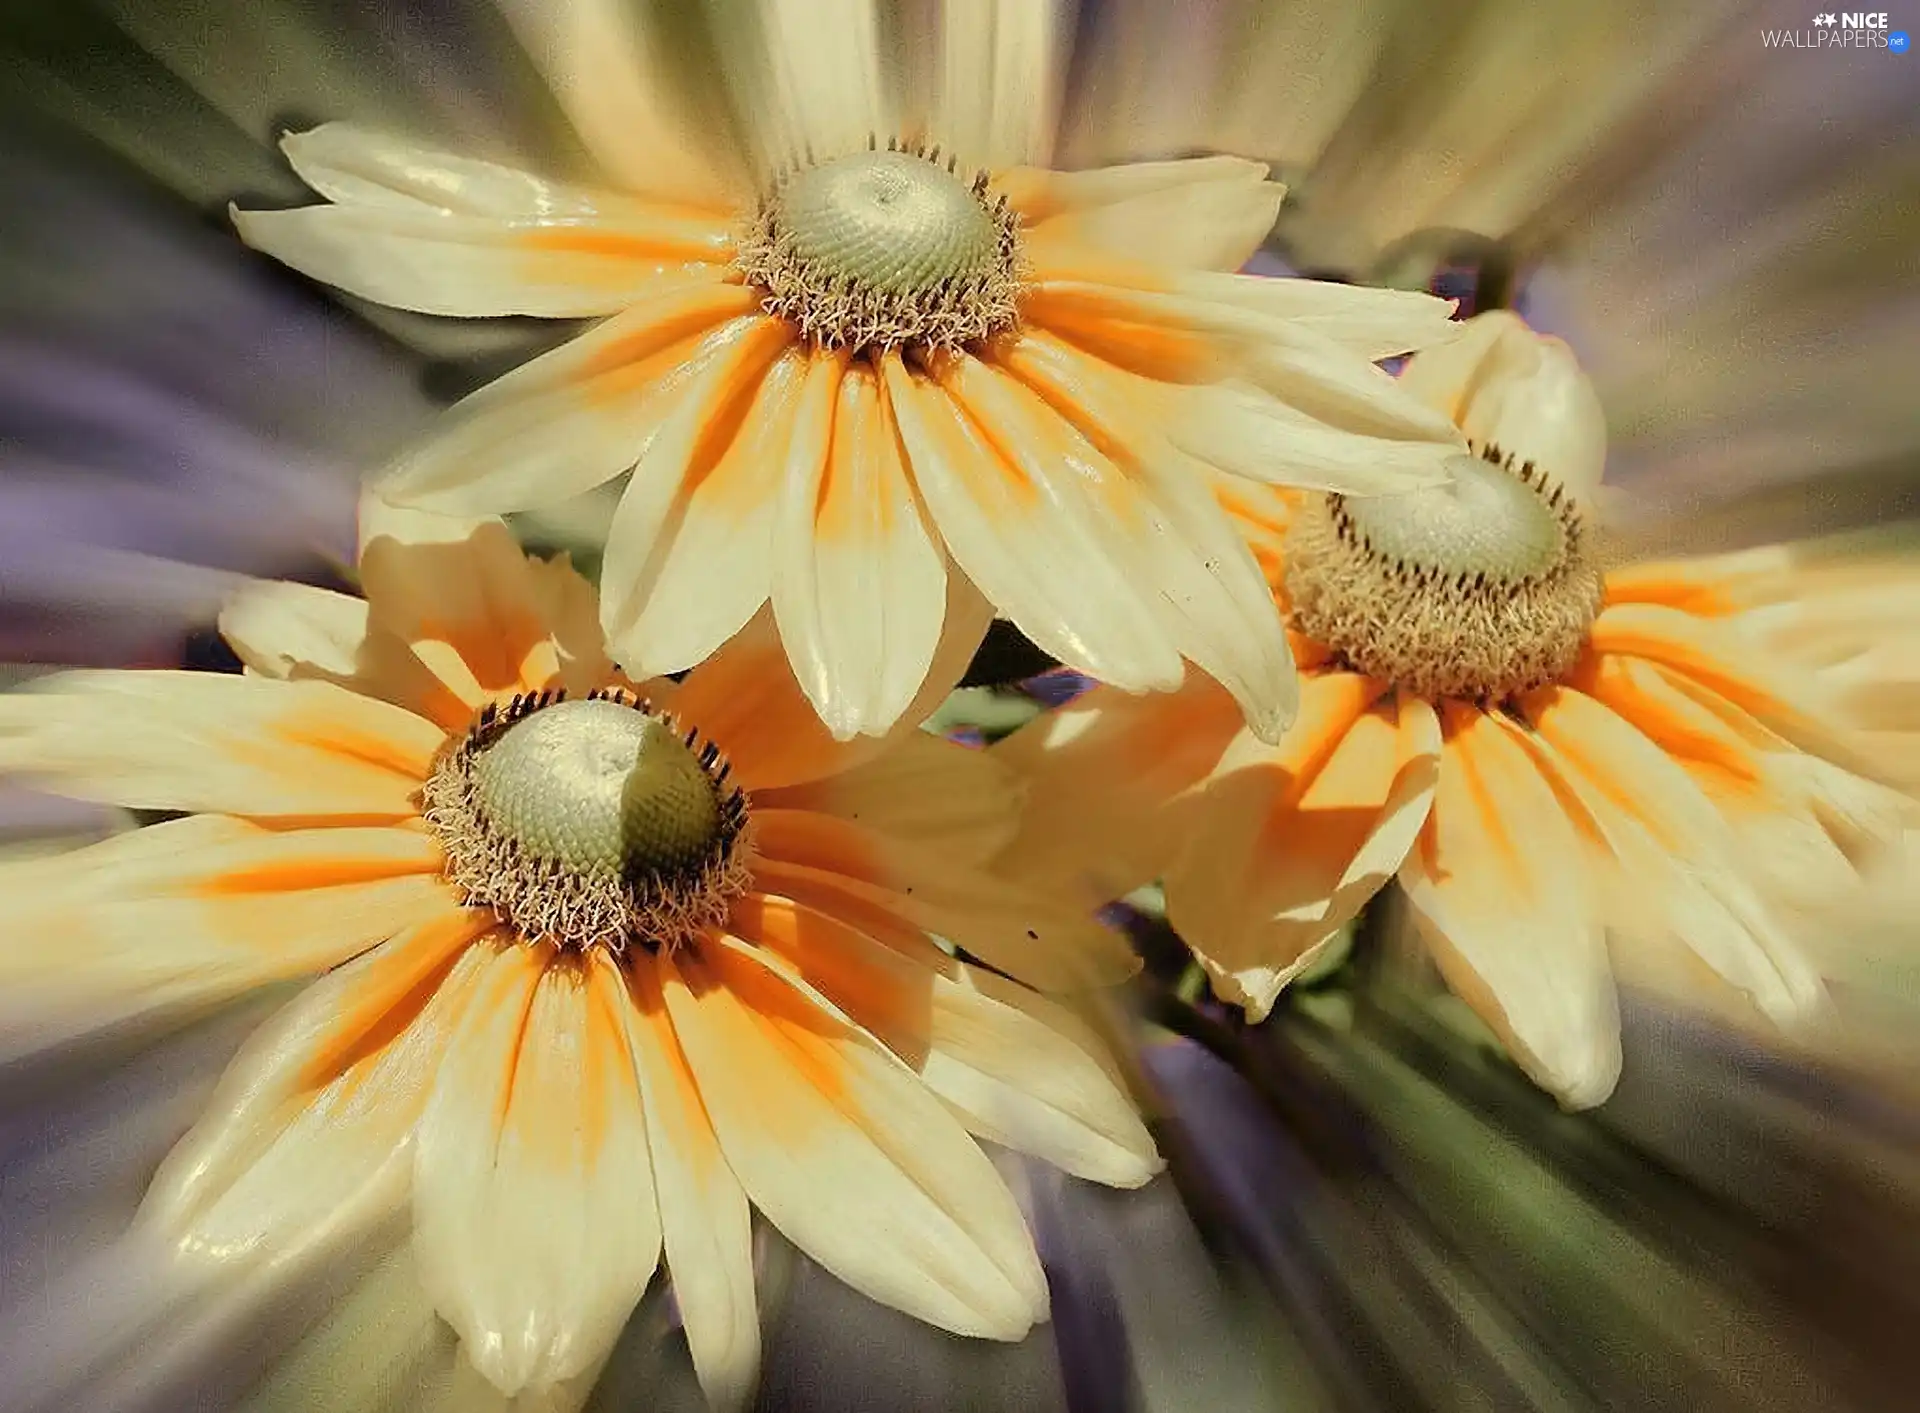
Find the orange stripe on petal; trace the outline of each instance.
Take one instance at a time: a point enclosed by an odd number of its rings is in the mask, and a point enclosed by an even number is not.
[[[1602,656],[1590,662],[1573,684],[1615,712],[1668,753],[1692,765],[1706,768],[1711,775],[1746,791],[1761,788],[1762,774],[1752,742],[1679,686],[1674,677],[1659,665],[1626,657]]]
[[[1022,317],[1029,323],[1058,335],[1088,353],[1116,367],[1162,383],[1191,384],[1213,381],[1221,371],[1220,351],[1214,340],[1204,333],[1170,323],[1156,311],[1120,290],[1097,286],[1063,283],[1043,283],[1032,288],[1022,302]]]
[[[754,315],[760,301],[757,293],[742,286],[724,283],[698,286],[662,299],[651,311],[653,319],[595,350],[581,365],[574,376],[590,396],[599,401],[623,400],[665,378],[672,371],[697,358],[704,341],[733,320]]]
[[[524,231],[516,239],[523,248],[544,254],[573,254],[630,264],[654,264],[664,269],[680,262],[723,263],[731,257],[734,243],[728,224],[709,215],[649,210],[644,227],[625,219],[616,226],[580,224],[545,225]]]

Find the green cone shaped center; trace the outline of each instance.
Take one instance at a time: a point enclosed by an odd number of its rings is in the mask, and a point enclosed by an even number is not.
[[[908,152],[871,151],[838,158],[797,173],[780,190],[778,220],[796,254],[819,276],[844,279],[864,290],[893,293],[919,292],[988,274],[999,259],[1000,227],[966,182],[944,167]]]
[[[1520,583],[1552,572],[1568,552],[1567,533],[1561,517],[1533,487],[1501,467],[1479,458],[1463,455],[1448,463],[1452,482],[1398,495],[1346,499],[1343,509],[1371,552],[1382,560],[1448,575],[1484,576],[1492,582]]]
[[[689,746],[659,719],[610,700],[561,701],[518,722],[473,758],[471,775],[476,805],[490,827],[513,841],[525,855],[589,876],[620,878],[687,868],[707,857],[722,833],[721,807],[711,779]]]

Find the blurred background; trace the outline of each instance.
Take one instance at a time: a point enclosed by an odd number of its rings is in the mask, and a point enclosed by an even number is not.
[[[1920,1378],[1920,895],[1900,877],[1827,925],[1848,1023],[1807,1047],[1629,997],[1627,1080],[1602,1110],[1568,1117],[1530,1087],[1373,922],[1345,961],[1254,1030],[1178,990],[1185,957],[1146,895],[1118,913],[1149,962],[1132,1020],[1172,1171],[1139,1194],[1102,1192],[1008,1159],[1054,1284],[1054,1323],[1018,1348],[969,1345],[868,1305],[768,1238],[764,1409],[1909,1410]],[[1059,31],[1059,165],[1222,150],[1270,161],[1293,190],[1257,270],[1436,290],[1472,310],[1507,306],[1574,345],[1608,409],[1612,527],[1633,549],[1715,549],[1814,535],[1912,542],[1920,477],[1920,58],[1883,49],[1808,49],[1765,40],[1811,27],[1803,1],[1555,4],[1492,0],[1037,0]],[[59,664],[233,667],[210,624],[235,575],[350,583],[355,486],[450,400],[573,332],[558,322],[455,323],[368,306],[306,282],[237,242],[227,203],[295,205],[307,196],[273,147],[283,130],[343,117],[561,176],[592,170],[511,23],[521,0],[10,0],[0,6],[0,684]],[[216,1018],[158,1050],[0,1064],[0,1315],[34,1306],[116,1228],[256,1012]],[[443,1330],[363,1344],[415,1306],[377,1250],[265,1324],[144,1333],[114,1357],[166,1366],[115,1407],[417,1408],[451,1356]],[[1018,635],[996,633],[936,725],[971,740],[993,739],[1071,690]],[[590,1408],[698,1406],[668,1300],[644,1305]],[[130,822],[0,784],[0,849],[56,848]],[[604,496],[527,517],[524,538],[593,565]],[[884,7],[903,26],[925,2]]]

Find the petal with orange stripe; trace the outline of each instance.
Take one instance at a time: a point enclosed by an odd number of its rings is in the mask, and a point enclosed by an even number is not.
[[[627,1036],[629,997],[616,965],[604,955],[557,955],[544,948],[515,943],[493,950],[447,1053],[420,1125],[415,1164],[415,1248],[423,1284],[479,1371],[504,1394],[550,1385],[596,1369],[604,1360],[655,1271],[662,1243],[642,1102]]]
[[[1128,531],[1141,529],[1138,503],[1111,464],[1021,384],[972,357],[957,358],[939,383],[908,372],[896,355],[883,360],[887,390],[917,485],[954,559],[1000,610],[1053,656],[1129,690],[1165,690],[1177,685],[1182,671],[1178,647],[1169,640],[1149,599],[1140,563],[1114,552]]]
[[[28,690],[0,697],[0,768],[48,782],[73,797],[149,809],[219,812],[270,818],[307,818],[362,822],[401,820],[417,814],[414,798],[445,735],[439,727],[402,708],[319,681],[291,682],[252,677],[156,670],[69,672],[38,679]]]
[[[1046,1311],[1046,1285],[1020,1212],[994,1168],[957,1122],[894,1055],[844,1019],[818,994],[773,970],[744,946],[725,942],[696,957],[661,959],[666,1004],[730,1166],[757,1208],[798,1247],[862,1294],[947,1330],[978,1336],[1018,1340]]]
[[[1169,921],[1188,939],[1222,995],[1263,1019],[1283,988],[1318,959],[1322,950],[1397,872],[1428,816],[1439,763],[1440,735],[1433,709],[1415,697],[1376,701],[1384,686],[1337,673],[1319,721],[1306,715],[1294,733],[1272,766],[1234,772],[1213,783],[1186,850],[1165,878]]]
[[[846,366],[827,418],[831,432],[824,446],[814,436],[797,445],[782,483],[773,549],[773,606],[800,683],[831,732],[839,739],[882,733],[898,720],[925,681],[940,635],[947,595],[945,555],[931,534],[907,469],[891,407],[875,370],[863,363]]]
[[[416,926],[311,986],[252,1038],[233,1061],[206,1114],[161,1165],[141,1215],[202,1258],[227,1261],[294,1241],[351,1199],[377,1187],[392,1201],[405,1192],[407,1148],[449,1044],[484,969],[486,950],[473,944],[492,925],[491,918],[462,911]]]
[[[770,565],[774,523],[808,366],[805,350],[789,346],[775,359],[747,402],[732,405],[740,420],[731,437],[712,459],[694,463],[669,504],[633,595],[638,608],[624,636],[629,670],[640,676],[682,671],[703,661],[750,620],[768,599],[772,580]]]
[[[568,343],[517,368],[458,402],[420,443],[407,450],[375,484],[393,502],[450,515],[494,514],[568,500],[631,468],[681,403],[689,386],[728,361],[740,342],[760,326],[757,294],[718,278],[673,283]]]
[[[794,972],[905,1061],[974,1134],[1049,1161],[1075,1176],[1118,1186],[1137,1187],[1159,1170],[1154,1145],[1103,1057],[1097,1040],[1062,1007],[999,977],[965,965],[928,945],[910,955],[863,934],[856,925],[788,899],[762,896],[737,906],[731,927],[742,937],[778,954]]]
[[[695,1370],[712,1406],[723,1409],[744,1406],[758,1372],[760,1351],[751,1214],[745,1194],[722,1153],[688,1059],[668,1017],[658,967],[650,957],[635,957],[627,965],[630,1004],[625,1017],[638,1080],[644,1099],[665,1257]]]
[[[767,318],[745,318],[715,333],[709,349],[685,368],[671,413],[643,443],[609,527],[601,578],[601,621],[616,655],[639,659],[641,645],[634,636],[652,587],[651,568],[677,498],[698,481],[707,479],[738,437],[761,384],[793,337],[787,325]]]
[[[1124,981],[1138,969],[1138,960],[1121,936],[1094,921],[1070,901],[1030,891],[915,843],[888,837],[848,820],[802,811],[762,809],[755,812],[755,844],[760,856],[756,875],[772,888],[800,878],[834,894],[860,899],[907,924],[946,939],[991,966],[1043,990],[1072,990]]]
[[[1437,787],[1425,827],[1399,874],[1419,929],[1448,983],[1496,1032],[1520,1066],[1572,1108],[1598,1104],[1612,1092],[1621,1064],[1615,991],[1594,892],[1591,819],[1564,786],[1551,782],[1522,729],[1466,703],[1446,702],[1440,708],[1444,741]]]

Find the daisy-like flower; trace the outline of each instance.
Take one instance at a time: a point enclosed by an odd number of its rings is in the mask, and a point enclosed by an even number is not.
[[[1188,660],[1225,685],[1265,740],[1291,720],[1298,693],[1284,633],[1256,566],[1209,492],[1210,473],[1362,494],[1436,482],[1459,439],[1451,425],[1401,392],[1373,361],[1450,337],[1449,305],[1420,294],[1234,275],[1270,230],[1283,193],[1260,164],[1223,156],[1068,173],[1044,170],[1055,64],[1055,7],[1026,0],[967,0],[938,7],[938,35],[913,35],[867,0],[766,0],[707,13],[719,67],[703,109],[675,95],[705,71],[673,39],[702,25],[675,7],[563,0],[509,10],[617,191],[559,183],[336,123],[286,139],[288,160],[329,205],[235,214],[246,240],[303,272],[372,301],[441,315],[613,316],[468,398],[381,483],[390,500],[450,514],[500,513],[559,501],[632,471],[608,532],[601,616],[616,658],[641,676],[697,664],[768,602],[799,683],[837,739],[886,731],[927,679],[955,569],[1054,657],[1132,692],[1176,687]]]
[[[1870,651],[1876,628],[1916,587],[1911,562],[1816,572],[1793,548],[1602,570],[1581,502],[1595,487],[1605,447],[1599,406],[1568,350],[1503,312],[1480,316],[1460,342],[1411,360],[1403,380],[1462,427],[1476,448],[1445,487],[1377,499],[1227,492],[1287,612],[1304,675],[1301,719],[1276,749],[1250,738],[1210,683],[1138,702],[1101,690],[1012,738],[1002,754],[1040,777],[1028,843],[1007,856],[1035,873],[1069,874],[1097,895],[1123,890],[1163,871],[1168,913],[1222,994],[1258,1020],[1388,882],[1396,881],[1438,969],[1537,1081],[1576,1107],[1609,1095],[1621,1065],[1613,970],[1702,994],[1734,988],[1775,1021],[1794,1021],[1821,1003],[1821,976],[1791,937],[1788,908],[1854,882],[1854,863],[1916,817],[1912,799],[1859,773],[1880,741],[1913,739],[1889,719],[1911,709],[1893,662]],[[1797,639],[1800,664],[1778,649]]]
[[[799,692],[771,635],[754,628],[680,683],[628,681],[605,658],[591,588],[562,563],[527,560],[498,521],[472,526],[374,507],[362,561],[366,601],[292,584],[260,584],[235,602],[221,622],[249,675],[101,671],[58,675],[0,700],[0,766],[85,798],[190,814],[0,874],[12,939],[0,953],[11,1047],[46,1044],[139,1017],[182,1016],[274,982],[316,977],[240,1053],[208,1112],[155,1177],[143,1215],[193,1262],[265,1258],[368,1194],[410,1208],[418,1277],[479,1371],[505,1393],[591,1376],[663,1262],[701,1379],[717,1403],[735,1403],[751,1385],[759,1354],[749,1209],[857,1290],[948,1330],[1014,1340],[1047,1313],[1047,1288],[1019,1210],[974,1135],[1030,1152],[1094,1181],[1137,1186],[1157,1169],[1154,1148],[1098,1042],[1065,1006],[1038,993],[1125,977],[1132,958],[1120,939],[981,871],[1012,830],[1006,773],[988,757],[916,731],[844,745],[831,740]]]

